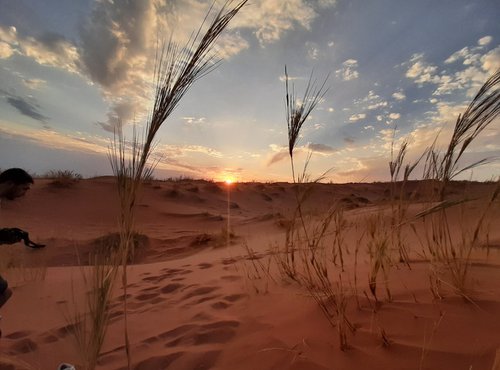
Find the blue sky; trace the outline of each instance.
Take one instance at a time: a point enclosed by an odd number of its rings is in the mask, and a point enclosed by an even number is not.
[[[157,151],[163,158],[156,169],[158,178],[181,175],[221,180],[229,176],[242,181],[291,181],[290,167],[286,152],[287,144],[283,80],[285,63],[299,96],[312,70],[320,82],[329,74],[327,93],[305,124],[297,151],[298,166],[311,150],[310,172],[314,177],[331,168],[328,179],[338,182],[387,180],[393,129],[397,125],[396,142],[408,137],[410,144],[410,158],[419,156],[439,132],[439,144],[444,145],[456,118],[481,85],[500,65],[500,7],[496,1],[300,0],[250,0],[232,22],[215,47],[223,61],[216,70],[196,83],[158,133]],[[86,176],[110,174],[111,169],[106,156],[114,125],[121,121],[130,136],[132,123],[144,124],[152,99],[152,77],[157,34],[183,43],[199,25],[211,1],[199,0],[96,0],[92,1],[30,0],[0,0],[0,168],[19,167],[41,174],[51,169],[72,169]],[[467,161],[500,155],[500,124],[497,120],[479,137],[466,156]],[[484,180],[500,175],[500,164],[496,161],[464,176]]]

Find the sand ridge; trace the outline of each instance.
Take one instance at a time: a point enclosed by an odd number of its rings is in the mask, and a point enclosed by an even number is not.
[[[357,331],[349,340],[351,349],[339,351],[336,329],[330,326],[313,299],[293,282],[281,280],[272,266],[273,280],[251,270],[259,260],[264,267],[273,262],[272,246],[284,242],[284,222],[294,207],[294,185],[284,183],[268,184],[253,183],[233,184],[230,190],[230,222],[235,235],[228,247],[224,229],[227,224],[227,185],[189,179],[182,182],[153,182],[144,186],[137,206],[136,227],[138,234],[137,253],[129,268],[128,291],[128,315],[134,369],[438,369],[492,369],[500,342],[499,254],[500,232],[492,229],[490,253],[476,255],[470,272],[474,283],[473,303],[452,295],[436,301],[428,288],[428,263],[416,254],[412,256],[411,271],[399,264],[390,273],[392,301],[388,302],[382,292],[378,303],[366,297],[368,268],[366,254],[359,254],[359,293],[349,301],[348,314]],[[8,255],[23,266],[5,273],[14,289],[13,297],[2,309],[0,349],[4,355],[20,359],[40,369],[53,369],[61,360],[81,364],[66,316],[76,302],[82,308],[85,289],[81,271],[88,271],[88,255],[116,233],[118,208],[113,178],[82,180],[69,189],[53,189],[46,180],[37,181],[32,192],[20,201],[3,204],[0,214],[2,227],[16,226],[28,230],[33,239],[48,244],[44,250],[34,251],[19,245],[9,246]],[[327,209],[327,200],[343,204],[347,220],[366,217],[387,207],[387,184],[317,184],[305,211],[315,218]],[[99,369],[124,369],[126,365],[123,337],[123,293],[118,283],[112,298],[108,331],[98,365]],[[480,196],[488,193],[488,184],[467,184],[470,192]],[[352,229],[346,238],[353,243],[360,231]],[[418,191],[416,182],[406,189],[415,195]],[[425,194],[415,197],[414,213]],[[345,257],[348,265],[355,258],[351,250]],[[458,195],[465,184],[456,183],[454,188]],[[417,240],[409,240],[419,250]]]

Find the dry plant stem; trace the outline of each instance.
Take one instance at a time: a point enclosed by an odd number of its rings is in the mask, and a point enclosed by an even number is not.
[[[75,292],[72,285],[73,303],[75,307],[75,311],[68,314],[66,320],[73,329],[71,331],[75,338],[78,347],[78,351],[81,355],[85,370],[91,370],[95,369],[104,340],[106,333],[109,316],[109,302],[116,275],[116,270],[115,266],[119,263],[117,254],[113,253],[107,255],[97,255],[93,256],[93,263],[90,268],[90,278],[83,268],[82,273],[85,286],[90,289],[86,296],[86,303],[87,313],[80,311],[77,307],[77,302],[75,296]]]
[[[415,162],[404,165],[405,158],[408,147],[408,139],[404,139],[395,158],[394,157],[394,145],[397,126],[393,131],[393,137],[391,145],[391,159],[389,165],[391,180],[390,192],[391,208],[391,244],[399,251],[400,262],[404,262],[410,270],[409,258],[408,251],[402,236],[402,229],[405,224],[405,220],[409,205],[405,193],[407,183],[411,174],[426,154],[426,150]],[[403,180],[400,181],[399,177],[404,164]],[[396,198],[397,188],[399,183],[399,194]]]
[[[445,314],[446,313],[442,312],[441,311],[439,319],[433,323],[433,328],[429,339],[427,342],[427,336],[428,335],[424,334],[424,342],[422,346],[422,350],[419,367],[419,370],[422,370],[424,365],[425,358],[427,354],[427,347],[431,344]]]
[[[485,82],[463,114],[458,117],[447,149],[441,160],[437,169],[438,180],[441,180],[440,200],[444,200],[446,186],[450,180],[454,178],[461,173],[484,163],[488,163],[492,159],[486,158],[478,161],[459,169],[459,161],[463,153],[478,135],[497,117],[500,112],[500,68]]]
[[[212,51],[215,42],[231,20],[245,4],[247,0],[236,1],[228,0],[214,16],[206,31],[202,34],[202,29],[214,9],[210,8],[201,26],[184,47],[180,48],[171,40],[162,47],[157,56],[155,67],[155,76],[156,86],[154,102],[144,135],[142,145],[134,134],[130,156],[126,156],[126,143],[120,129],[111,149],[110,161],[117,180],[121,208],[120,219],[120,243],[122,274],[122,282],[125,296],[124,303],[124,326],[125,346],[128,370],[131,368],[131,361],[130,344],[128,336],[127,303],[127,266],[128,260],[134,253],[131,242],[132,238],[136,197],[143,180],[151,177],[151,173],[154,166],[147,166],[149,159],[154,147],[154,139],[159,129],[175,108],[194,82],[214,69],[218,64]]]
[[[368,235],[367,246],[370,259],[371,269],[369,275],[369,288],[376,301],[378,301],[376,290],[377,290],[377,280],[380,270],[382,271],[388,299],[392,301],[392,298],[388,283],[388,271],[390,267],[389,241],[386,232],[386,228],[382,219],[381,215],[375,215],[367,220],[368,230]]]
[[[343,218],[338,207],[331,207],[323,216],[319,222],[313,222],[312,218],[306,220],[303,206],[313,187],[307,185],[310,180],[307,169],[311,156],[311,152],[307,156],[302,173],[296,176],[294,161],[294,150],[299,137],[301,128],[308,116],[326,92],[325,87],[327,78],[320,87],[316,88],[311,76],[308,82],[304,96],[301,101],[297,101],[293,88],[289,88],[289,79],[286,67],[285,66],[286,98],[286,116],[287,120],[289,152],[293,182],[295,187],[296,208],[286,235],[286,243],[285,250],[286,254],[291,253],[290,259],[286,256],[280,260],[280,269],[308,290],[310,295],[317,303],[330,324],[338,329],[340,349],[345,351],[348,347],[347,330],[354,332],[354,328],[346,316],[347,303],[348,299],[341,275],[335,284],[330,281],[327,263],[326,249],[323,244],[333,222],[337,227],[333,248],[338,250],[343,267],[343,239],[340,228],[344,227]],[[300,272],[297,268],[295,257],[295,249],[300,253]],[[311,183],[318,182],[325,177],[323,175]],[[294,248],[297,241],[299,248]],[[337,250],[332,257],[336,258]]]
[[[463,233],[461,242],[456,246],[451,234],[447,211],[450,207],[465,203],[467,199],[452,201],[445,199],[450,181],[460,174],[492,160],[487,158],[460,167],[460,160],[464,152],[474,140],[500,113],[500,68],[484,84],[462,115],[457,118],[451,138],[446,150],[442,155],[435,148],[435,142],[427,152],[424,174],[425,178],[430,180],[438,186],[436,199],[438,203],[416,216],[424,219],[425,226],[430,218],[430,234],[426,235],[426,240],[431,257],[431,272],[436,275],[430,280],[437,283],[431,287],[434,295],[439,296],[439,273],[441,265],[450,271],[454,287],[460,295],[466,296],[467,277],[470,265],[471,252],[477,243],[479,231],[484,221],[485,213],[480,217],[472,238],[468,238]],[[493,200],[499,195],[493,196]]]

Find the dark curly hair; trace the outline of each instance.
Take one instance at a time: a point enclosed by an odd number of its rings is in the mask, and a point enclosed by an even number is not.
[[[28,174],[25,170],[18,168],[11,168],[4,171],[0,174],[0,183],[11,182],[17,185],[25,184],[29,183],[33,184],[34,182],[32,176]]]

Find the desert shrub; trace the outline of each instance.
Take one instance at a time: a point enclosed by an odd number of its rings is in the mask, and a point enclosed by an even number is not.
[[[94,240],[95,249],[94,251],[95,257],[93,258],[98,258],[98,256],[107,256],[111,254],[119,251],[120,245],[120,234],[117,232],[113,233],[109,233]],[[136,253],[148,245],[149,240],[146,235],[135,232],[133,232],[131,237],[132,245],[129,251],[130,252],[128,258],[130,262],[134,260],[134,255],[132,253]]]
[[[42,177],[53,180],[49,184],[54,187],[59,188],[68,188],[74,185],[83,179],[82,175],[72,170],[52,170],[48,172]]]

